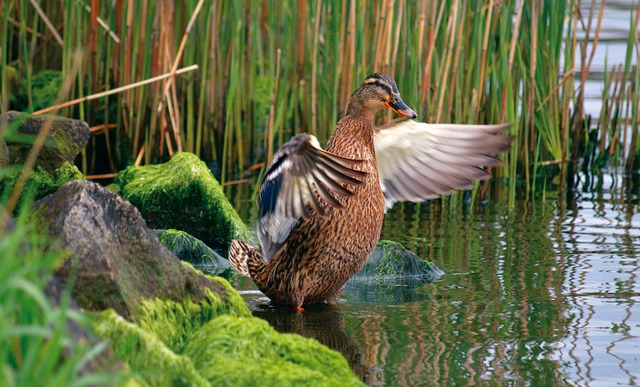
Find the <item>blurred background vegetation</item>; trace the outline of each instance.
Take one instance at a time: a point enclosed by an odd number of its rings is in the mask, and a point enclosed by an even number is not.
[[[63,77],[72,76],[72,91],[61,100],[81,99],[81,103],[48,111],[88,121],[94,135],[80,162],[85,175],[110,175],[128,165],[163,162],[177,151],[191,151],[206,161],[223,184],[233,183],[264,167],[264,162],[291,134],[306,131],[326,140],[346,107],[350,95],[366,75],[374,71],[386,71],[395,78],[405,101],[427,122],[486,123],[513,122],[512,134],[518,137],[497,175],[518,178],[518,184],[510,184],[508,190],[512,198],[518,192],[532,193],[552,178],[562,187],[578,168],[620,167],[629,172],[638,169],[638,58],[637,9],[630,13],[625,63],[613,64],[604,72],[602,107],[597,121],[584,113],[584,82],[588,78],[599,37],[604,1],[481,0],[423,1],[393,0],[347,1],[327,0],[157,1],[88,1],[40,2],[33,0],[0,0],[0,110],[40,111],[55,104]],[[115,89],[166,74],[165,79],[121,91]],[[81,52],[82,62],[78,73],[71,73],[74,53]],[[393,118],[389,111],[380,115],[380,124]],[[197,64],[179,75],[175,71]],[[111,95],[98,94],[115,90]]]

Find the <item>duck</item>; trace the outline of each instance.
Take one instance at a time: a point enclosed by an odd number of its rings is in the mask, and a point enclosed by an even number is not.
[[[486,180],[492,175],[485,167],[497,166],[501,161],[493,155],[508,150],[512,138],[504,134],[510,124],[484,125],[431,124],[415,121],[417,114],[405,104],[392,77],[384,73],[377,72],[368,76],[350,97],[345,115],[339,120],[324,150],[315,136],[304,133],[296,135],[277,152],[263,174],[256,202],[258,207],[257,230],[260,247],[256,248],[241,240],[233,240],[229,250],[229,262],[237,272],[251,278],[260,290],[274,303],[293,306],[296,310],[303,311],[303,306],[321,302],[337,305],[348,279],[361,270],[373,251],[380,237],[385,212],[399,201],[421,202],[457,191],[473,188],[476,180]],[[375,127],[375,114],[382,109],[389,109],[405,119],[382,127]]]

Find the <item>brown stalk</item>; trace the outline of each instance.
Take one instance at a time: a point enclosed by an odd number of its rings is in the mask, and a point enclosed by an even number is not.
[[[273,140],[275,113],[275,106],[278,92],[280,73],[281,55],[281,51],[278,47],[276,58],[276,69],[274,90],[273,91],[270,99],[269,116],[269,125],[267,143],[267,165],[271,162],[273,155]]]
[[[393,51],[391,55],[391,63],[390,74],[395,75],[396,61],[398,56],[398,52],[400,43],[400,36],[402,31],[401,26],[403,25],[402,21],[403,15],[403,11],[405,8],[405,0],[400,0],[398,8],[398,14],[396,20],[396,24],[395,37],[393,47]]]
[[[476,104],[476,108],[475,121],[477,122],[479,118],[479,113],[483,96],[483,89],[485,81],[484,77],[485,75],[486,60],[489,37],[491,29],[493,12],[494,4],[494,0],[490,0],[488,8],[488,15],[486,21],[486,26],[485,30],[483,43],[481,57],[481,64],[480,73],[477,96]],[[534,3],[537,1],[535,0],[532,2]]]
[[[115,178],[117,175],[117,173],[107,173],[109,174],[92,175],[88,175],[84,177],[88,180],[95,180],[106,179]]]
[[[102,18],[98,17],[96,19],[98,23],[109,35],[117,44],[120,44],[120,39],[116,33],[112,30],[110,29],[108,25]],[[85,10],[89,12],[90,13],[92,13],[92,7],[88,5],[85,5]]]
[[[54,37],[60,46],[64,46],[64,42],[62,38],[59,34],[57,30],[53,25],[40,6],[36,0],[29,0],[34,8],[43,21]]]
[[[447,30],[448,35],[447,38],[447,52],[444,66],[443,66],[439,75],[439,79],[442,80],[448,79],[448,75],[450,70],[451,59],[453,54],[457,22],[458,1],[455,0],[452,6],[452,11],[450,15]],[[438,104],[435,122],[440,122],[446,87],[440,87],[440,93],[438,99]]]
[[[317,0],[316,14],[314,32],[314,39],[311,80],[311,109],[312,113],[311,122],[311,132],[313,135],[317,135],[317,58],[318,54],[319,32],[322,4],[322,0]]]
[[[169,93],[169,89],[174,83],[174,79],[186,45],[190,32],[203,5],[205,0],[200,0],[192,14],[188,24],[183,34],[179,49],[170,71],[171,76],[164,85],[163,95],[167,98],[168,103],[172,97]],[[175,115],[172,120],[173,128],[177,146],[180,152],[182,149],[181,135],[179,127],[179,119],[177,109],[174,112]],[[159,113],[163,110],[163,100],[161,100],[156,111]],[[172,30],[171,28],[165,28],[167,34],[170,34]],[[167,42],[170,42],[170,39],[166,39]]]
[[[463,45],[461,44],[457,44],[450,78],[451,82],[448,92],[447,114],[450,114],[452,109],[454,92],[456,90],[455,87],[458,66],[461,49]],[[464,23],[459,23],[458,32],[456,36],[458,40],[462,39]],[[465,20],[466,2],[468,1],[464,0],[461,8],[463,12],[459,20]]]

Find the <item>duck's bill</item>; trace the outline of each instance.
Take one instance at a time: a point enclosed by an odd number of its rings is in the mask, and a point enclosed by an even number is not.
[[[386,105],[399,115],[415,119],[416,117],[417,119],[417,114],[410,108],[401,100],[397,101],[399,102],[388,101],[387,100]]]

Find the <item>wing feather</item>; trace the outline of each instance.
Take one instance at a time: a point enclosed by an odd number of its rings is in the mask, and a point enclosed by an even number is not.
[[[502,134],[512,124],[484,125],[431,124],[407,120],[381,127],[375,132],[374,141],[380,181],[385,197],[386,210],[398,201],[409,201],[418,202],[448,194],[455,191],[473,188],[475,180],[486,180],[492,176],[484,167],[498,166],[502,162],[492,155],[508,150],[513,138]]]
[[[258,236],[262,246],[263,259],[268,262],[281,248],[300,218],[308,218],[314,213],[320,216],[326,215],[328,208],[338,208],[342,206],[337,197],[353,195],[350,187],[360,184],[366,173],[355,169],[363,161],[341,157],[321,149],[316,138],[306,134],[301,134],[292,138],[275,156],[265,172],[259,191],[257,202],[259,209],[257,227]]]

